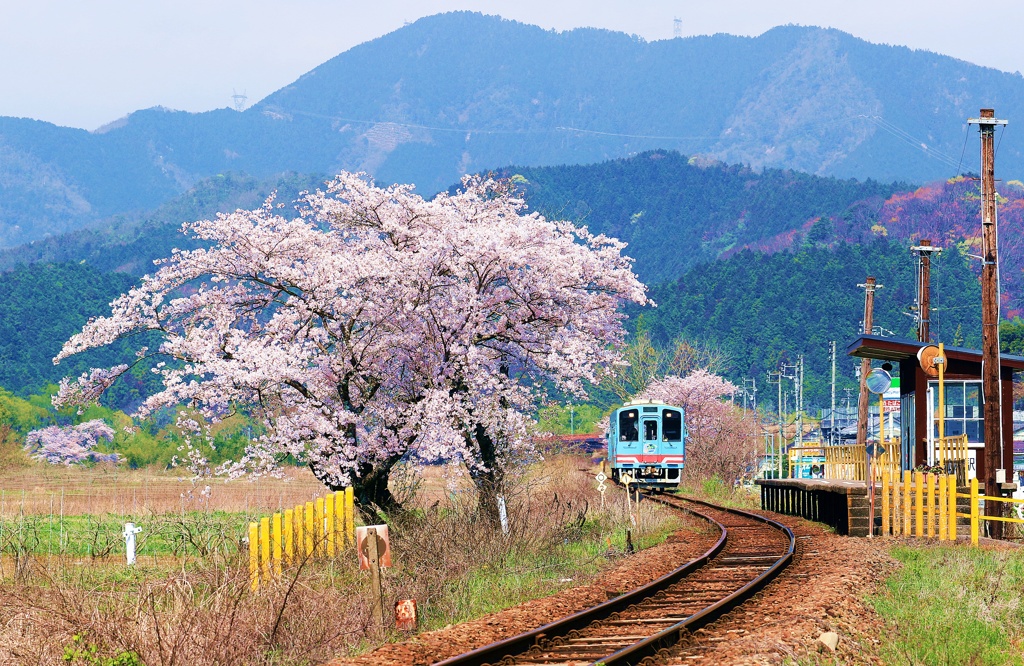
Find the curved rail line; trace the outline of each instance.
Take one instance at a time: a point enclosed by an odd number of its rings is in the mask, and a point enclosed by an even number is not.
[[[789,528],[775,521],[745,511],[717,506],[703,501],[656,494],[649,498],[705,519],[722,530],[720,538],[707,552],[652,582],[600,604],[540,627],[439,662],[434,666],[474,666],[524,664],[578,665],[599,663],[607,666],[634,665],[678,643],[684,635],[708,624],[755,594],[791,562],[795,548],[795,537]]]

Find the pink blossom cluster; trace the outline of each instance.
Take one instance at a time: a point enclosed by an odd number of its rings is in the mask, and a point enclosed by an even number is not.
[[[70,465],[87,461],[98,462],[115,462],[119,459],[116,453],[104,454],[93,451],[94,447],[102,441],[113,442],[114,430],[100,419],[94,419],[75,426],[63,427],[55,425],[29,432],[26,436],[25,448],[33,458],[53,464],[61,464]]]
[[[684,408],[684,417],[688,433],[686,462],[688,474],[698,478],[705,478],[716,474],[727,480],[733,480],[749,472],[756,462],[759,445],[754,418],[746,417],[727,399],[740,389],[721,377],[700,368],[685,377],[669,376],[653,380],[639,396]]]
[[[457,459],[482,470],[529,448],[530,412],[543,382],[577,394],[617,359],[624,335],[620,302],[646,303],[645,287],[632,272],[632,260],[622,255],[623,242],[529,212],[506,182],[467,177],[460,192],[424,200],[408,186],[378,187],[362,175],[341,173],[322,191],[304,195],[294,220],[277,215],[272,198],[260,208],[185,224],[182,230],[210,243],[208,250],[176,251],[136,288],[112,302],[112,315],[93,320],[67,342],[55,361],[147,330],[163,336],[158,349],[140,351],[133,363],[150,362],[163,379],[163,389],[146,399],[139,414],[179,404],[193,405],[210,420],[241,404],[266,424],[268,434],[224,470],[232,474],[272,471],[286,453],[307,462],[326,484],[345,483],[360,470],[410,454],[429,459]],[[90,400],[130,366],[121,366],[62,383],[58,405]]]

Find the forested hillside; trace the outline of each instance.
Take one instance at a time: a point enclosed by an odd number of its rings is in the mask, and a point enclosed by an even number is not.
[[[665,345],[678,336],[714,343],[731,358],[730,378],[739,385],[744,377],[756,377],[765,402],[774,402],[763,383],[768,370],[776,370],[780,361],[794,362],[799,354],[804,354],[806,367],[806,399],[809,405],[825,405],[828,401],[830,370],[828,342],[837,341],[839,386],[854,388],[854,362],[845,355],[845,348],[858,335],[864,304],[863,290],[856,287],[872,274],[884,287],[876,294],[874,324],[885,328],[884,334],[915,339],[916,323],[907,315],[916,298],[916,264],[908,245],[880,238],[860,246],[841,242],[830,245],[808,241],[794,252],[763,254],[745,250],[719,262],[700,264],[678,279],[657,285],[651,290],[658,307],[631,312],[656,340]],[[953,248],[933,259],[932,334],[940,341],[980,347],[980,284],[963,253]]]
[[[19,265],[41,262],[85,262],[96,269],[140,276],[153,270],[153,260],[168,256],[173,248],[190,249],[198,246],[197,242],[181,233],[181,226],[184,222],[213,217],[219,212],[257,208],[269,195],[276,193],[277,201],[287,204],[278,212],[286,217],[294,214],[293,202],[300,192],[323,186],[323,176],[290,174],[262,180],[249,176],[228,173],[202,181],[186,192],[150,212],[114,216],[83,229],[51,237],[0,252],[0,270],[9,270]]]
[[[89,318],[110,314],[109,302],[131,287],[135,279],[123,274],[103,272],[83,264],[38,264],[31,266],[19,266],[14,270],[0,274],[0,386],[21,395],[28,395],[67,376],[77,376],[93,367],[108,367],[129,357],[128,346],[118,343],[106,349],[87,352],[71,358],[55,367],[53,360],[65,341],[80,330]],[[122,406],[136,404],[139,399],[141,386],[154,380],[142,369],[130,383],[122,382],[108,399]]]
[[[712,162],[667,151],[654,151],[636,156],[592,165],[533,168],[513,167],[497,172],[521,183],[529,205],[552,218],[565,218],[629,243],[626,253],[636,259],[636,270],[645,281],[656,282],[674,278],[696,264],[726,256],[746,246],[789,238],[789,243],[772,248],[778,250],[803,237],[820,217],[846,220],[846,238],[859,241],[871,238],[879,209],[892,194],[910,189],[906,184],[820,177],[794,171],[773,169],[754,170],[749,167]]]
[[[856,230],[868,239],[879,207],[892,194],[910,189],[908,185],[845,180],[774,169],[755,171],[746,167],[703,161],[668,151],[655,151],[630,158],[590,165],[536,168],[512,167],[496,171],[497,176],[517,178],[529,207],[555,219],[566,219],[629,242],[628,254],[636,259],[636,270],[647,282],[673,278],[697,263],[718,258],[746,245],[777,242],[777,237],[796,231],[804,233],[819,216],[847,219],[847,238]],[[140,275],[152,269],[152,260],[168,255],[172,249],[194,246],[180,231],[181,222],[213,216],[217,212],[258,206],[269,193],[276,190],[285,215],[294,211],[293,202],[299,192],[322,186],[323,177],[294,175],[270,180],[227,174],[203,181],[187,193],[147,215],[119,216],[95,227],[37,242],[0,253],[0,269],[38,261],[86,261],[94,267]]]
[[[621,33],[591,29],[557,32],[481,14],[458,12],[425,18],[338,55],[241,113],[226,109],[196,114],[155,108],[139,111],[90,133],[26,119],[0,118],[0,247],[41,239],[114,215],[150,209],[217,173],[244,172],[264,180],[282,172],[329,173],[342,169],[367,171],[383,182],[413,182],[427,195],[448,186],[462,175],[515,164],[542,165],[590,163],[654,149],[671,149],[753,167],[794,169],[820,175],[925,182],[977,168],[977,150],[964,151],[967,119],[985,105],[1007,114],[1024,106],[1024,78],[931,53],[866,42],[836,30],[794,26],[779,27],[753,38],[719,35],[649,42]],[[999,172],[1006,178],[1019,177],[1024,168],[1024,136],[1009,130],[999,149]]]

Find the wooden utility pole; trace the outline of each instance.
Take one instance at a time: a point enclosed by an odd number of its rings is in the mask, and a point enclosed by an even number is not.
[[[861,362],[860,387],[858,406],[857,445],[861,447],[866,446],[867,435],[869,404],[869,394],[866,383],[866,378],[870,370],[870,359],[864,357]],[[863,320],[863,333],[870,336],[873,326],[874,292],[883,286],[876,284],[876,279],[872,276],[868,276],[865,283],[857,285],[865,290],[865,304]]]
[[[931,240],[922,239],[919,246],[910,248],[919,255],[918,276],[918,341],[926,343],[930,343],[930,261],[932,252],[941,253],[941,249],[933,247]]]
[[[996,471],[1003,468],[1000,396],[999,303],[996,203],[994,171],[994,135],[996,125],[1006,125],[1008,121],[995,119],[994,110],[982,108],[979,118],[968,119],[969,124],[978,124],[981,138],[982,244],[982,375],[984,411],[985,494],[994,497],[1000,496],[1000,490],[996,480]],[[986,516],[1001,516],[1002,502],[986,502]],[[990,536],[997,539],[1002,538],[1002,522],[989,520]]]

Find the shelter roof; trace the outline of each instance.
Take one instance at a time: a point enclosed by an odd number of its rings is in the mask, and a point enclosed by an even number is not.
[[[918,351],[926,344],[916,340],[870,335],[861,335],[848,346],[846,351],[848,355],[864,358],[892,361],[900,361],[916,359]],[[945,346],[944,350],[950,360],[956,360],[981,364],[982,359],[982,351],[957,347]],[[1002,367],[1014,371],[1024,370],[1024,357],[1002,353],[1000,359]]]

